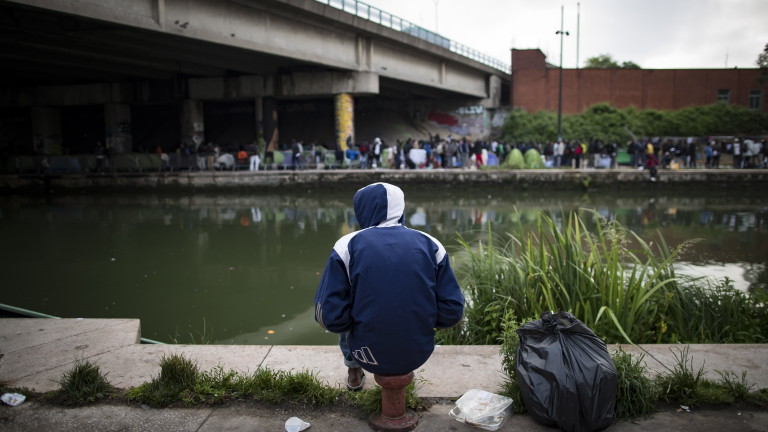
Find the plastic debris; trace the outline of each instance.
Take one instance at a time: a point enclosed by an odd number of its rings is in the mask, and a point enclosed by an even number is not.
[[[26,398],[24,395],[16,393],[4,393],[0,399],[6,404],[14,407],[19,405],[24,402]]]
[[[458,421],[487,430],[493,431],[498,430],[505,419],[511,414],[513,407],[513,399],[478,389],[471,389],[456,401],[456,405],[448,414]]]
[[[285,428],[287,432],[298,432],[303,431],[309,428],[310,424],[296,417],[292,417],[285,421]]]

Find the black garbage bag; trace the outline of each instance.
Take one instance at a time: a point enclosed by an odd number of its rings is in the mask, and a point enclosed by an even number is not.
[[[605,343],[583,323],[567,312],[552,313],[546,311],[539,320],[528,322],[517,330],[520,340],[517,356],[517,379],[525,406],[534,420],[546,426],[555,426],[564,431],[592,431],[606,428],[613,423],[618,377],[617,371]]]

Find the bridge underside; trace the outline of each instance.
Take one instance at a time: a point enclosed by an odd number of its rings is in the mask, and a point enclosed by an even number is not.
[[[382,70],[351,70],[315,61],[263,52],[236,42],[237,33],[230,34],[235,43],[227,44],[190,37],[170,31],[157,31],[45,8],[31,7],[20,1],[0,3],[0,117],[0,146],[31,150],[30,141],[47,140],[63,144],[72,151],[83,151],[94,146],[97,141],[109,141],[118,125],[132,125],[131,149],[154,147],[155,141],[170,150],[196,127],[194,123],[205,122],[205,141],[222,139],[234,133],[240,138],[228,141],[246,143],[260,137],[269,142],[275,128],[281,130],[281,139],[317,139],[331,143],[338,142],[338,112],[334,110],[334,96],[340,93],[352,94],[357,101],[351,110],[355,122],[393,112],[408,118],[420,103],[455,106],[477,103],[481,98],[443,86],[436,86],[397,79]],[[218,130],[227,122],[222,115],[240,111],[242,120],[235,129],[249,130],[240,134]],[[158,117],[171,121],[180,118],[181,125],[158,125]],[[188,22],[172,21],[171,25],[184,29]],[[199,100],[201,105],[190,105],[190,99]],[[75,126],[79,122],[91,122],[90,126]],[[284,130],[297,132],[283,134]]]

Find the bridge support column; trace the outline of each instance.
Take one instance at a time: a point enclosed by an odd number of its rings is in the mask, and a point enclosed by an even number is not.
[[[104,115],[106,138],[106,148],[115,154],[120,153],[133,152],[133,147],[131,127],[132,122],[130,105],[109,103],[104,105]]]
[[[190,147],[191,152],[195,152],[199,146],[203,144],[205,139],[204,129],[204,107],[202,101],[192,100],[185,100],[182,104],[182,114],[181,131],[182,141],[186,146]]]
[[[62,139],[61,120],[60,109],[56,108],[34,106],[31,110],[31,119],[33,135],[33,148],[35,152],[45,155],[56,154],[60,154]]]
[[[352,145],[355,141],[354,132],[354,99],[352,95],[347,93],[335,94],[335,110],[336,142],[337,148],[345,151],[348,147],[348,143]]]

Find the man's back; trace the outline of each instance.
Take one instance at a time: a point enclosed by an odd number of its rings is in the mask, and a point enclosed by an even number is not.
[[[434,328],[449,327],[459,322],[463,313],[464,299],[450,266],[446,251],[439,241],[424,233],[403,226],[404,202],[399,188],[384,184],[374,184],[360,190],[355,196],[355,212],[362,229],[342,237],[334,246],[315,298],[316,320],[329,331],[346,334],[348,345],[360,366],[369,371],[382,374],[400,374],[410,372],[425,363],[434,348]]]

